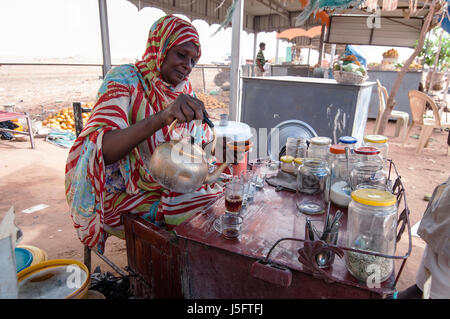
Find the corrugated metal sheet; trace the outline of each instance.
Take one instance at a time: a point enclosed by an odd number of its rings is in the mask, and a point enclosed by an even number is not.
[[[369,28],[367,22],[367,16],[332,16],[330,19],[330,27],[326,39],[326,43],[372,45],[398,46],[409,47],[413,47],[419,36],[423,20],[414,18],[407,19],[401,18],[394,18],[380,17],[380,28]]]
[[[283,30],[295,27],[295,18],[302,11],[300,1],[296,0],[244,0],[244,9],[243,28],[248,32],[270,32],[275,31],[279,32]],[[225,0],[221,8],[217,9],[223,0],[127,0],[136,6],[139,10],[147,6],[161,9],[168,14],[173,13],[186,15],[190,20],[200,19],[205,21],[209,24],[221,24],[225,19],[227,13],[227,9],[231,6],[233,0]],[[344,25],[339,21],[335,21],[335,24],[332,36],[333,41],[343,41],[339,43],[342,43],[350,40],[357,41],[353,44],[367,44],[367,33],[372,34],[372,41],[376,41],[377,44],[383,43],[384,30],[376,30],[372,33],[367,27],[363,29],[362,27],[366,25],[364,17],[364,23],[353,21],[348,21],[349,25]],[[402,27],[400,31],[394,41],[394,33],[391,33],[390,39],[385,45],[397,44],[397,42],[402,42],[401,46],[411,46],[411,38],[415,33]],[[391,11],[381,11],[382,16],[397,17],[402,17],[408,9],[409,3],[407,0],[398,0],[398,9]],[[347,12],[354,15],[358,13],[368,14],[361,9],[347,9],[345,10],[336,10],[334,14]],[[319,25],[311,16],[302,28],[309,28]],[[383,20],[383,24],[386,24],[386,28],[390,28],[392,24]],[[422,7],[424,1],[417,1],[418,8]],[[341,30],[345,30],[351,31],[345,37]],[[421,19],[428,10],[421,10]],[[383,0],[379,0],[378,3],[381,7]],[[357,29],[350,29],[355,26]]]

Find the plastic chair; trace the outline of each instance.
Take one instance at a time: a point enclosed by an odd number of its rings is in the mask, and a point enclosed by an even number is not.
[[[438,108],[433,100],[429,96],[422,92],[415,90],[410,90],[408,93],[410,104],[411,111],[412,115],[412,123],[408,130],[408,136],[411,129],[414,125],[420,125],[422,129],[420,134],[419,143],[416,149],[416,153],[420,153],[427,144],[429,139],[433,133],[433,129],[437,128],[442,129],[446,128],[450,128],[450,122],[442,120]],[[426,113],[426,106],[427,104],[431,106],[433,118],[423,118]],[[450,145],[447,148],[447,155],[450,155]]]
[[[407,112],[392,110],[390,117],[396,119],[396,126],[395,135],[396,137],[400,135],[403,142],[406,140],[409,121],[409,115]],[[375,125],[374,134],[377,134],[379,127],[381,123],[380,119],[386,107],[386,103],[388,96],[387,91],[385,87],[381,85],[380,81],[378,79],[376,80],[378,88],[379,106],[378,112]]]
[[[85,109],[81,107],[81,103],[77,102],[73,103],[74,118],[76,134],[77,138],[81,132],[83,127],[82,113],[92,111],[89,109]],[[103,254],[101,254],[94,248],[94,253],[101,259],[110,266],[121,275],[124,277],[129,276],[120,267],[116,265],[109,259]],[[112,228],[107,225],[104,225],[104,231],[110,235],[123,239],[125,239],[125,233],[123,225],[117,228]],[[87,246],[84,246],[84,263],[91,273],[91,253],[92,249]]]

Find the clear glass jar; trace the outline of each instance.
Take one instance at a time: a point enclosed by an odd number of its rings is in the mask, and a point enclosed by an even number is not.
[[[362,189],[351,192],[352,199],[348,208],[347,233],[347,247],[360,250],[392,256],[394,255],[396,247],[397,209],[396,197],[389,192],[375,189]],[[346,251],[346,266],[349,272],[360,281],[367,282],[369,276],[381,283],[390,277],[393,271],[394,264],[393,258],[389,258],[362,253]],[[379,278],[373,278],[373,275],[378,275]]]
[[[294,159],[295,172],[298,172],[299,167],[302,165],[304,159],[299,157],[298,157]]]
[[[325,194],[325,190],[329,187],[330,175],[330,170],[326,160],[315,158],[306,158],[298,169],[297,178],[297,184],[296,205],[299,212],[310,215],[315,215],[324,213],[327,209]]]
[[[380,154],[380,150],[378,148],[372,147],[359,147],[354,150],[355,157],[361,162],[366,161],[372,161],[377,162],[383,166],[383,168],[385,163],[384,160]]]
[[[353,190],[364,188],[368,188],[386,190],[387,188],[387,175],[383,169],[383,165],[376,161],[362,161],[356,163],[353,168],[350,174],[350,183]]]
[[[299,138],[299,140],[297,146],[296,158],[306,158],[307,156],[307,150],[308,148],[307,143],[305,138]]]
[[[353,152],[356,147],[357,149],[357,144],[358,140],[354,137],[350,136],[343,136],[339,138],[339,145],[344,145],[350,148],[350,151]]]
[[[287,173],[296,175],[296,172],[294,162],[294,158],[293,156],[285,155],[280,158],[281,164],[281,170]]]
[[[351,199],[350,194],[351,194],[350,179],[350,173],[354,167],[358,160],[349,151],[349,155],[348,162],[345,153],[346,145],[334,145],[329,149],[333,159],[331,165],[331,183],[330,181],[331,189],[329,192],[331,202],[337,206],[342,207],[347,207]],[[328,197],[328,189],[326,192],[327,199]]]
[[[295,137],[289,137],[287,138],[286,147],[286,155],[288,156],[297,157],[297,147],[299,142],[299,138]]]
[[[327,160],[329,149],[331,145],[331,139],[327,137],[318,136],[316,137],[312,137],[310,140],[310,144],[307,153],[307,157],[312,158],[318,158],[322,159]]]
[[[388,139],[386,136],[382,135],[366,135],[364,138],[363,146],[371,147],[375,147],[379,149],[380,150],[380,154],[382,157],[384,161],[384,165],[388,164],[387,163],[388,153],[389,147],[388,143]]]

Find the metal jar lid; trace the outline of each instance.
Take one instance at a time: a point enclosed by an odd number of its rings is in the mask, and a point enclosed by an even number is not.
[[[357,154],[364,155],[376,155],[380,153],[380,151],[378,148],[374,147],[360,147],[358,148],[357,148],[353,151]]]
[[[386,136],[382,135],[367,135],[364,137],[364,141],[372,143],[385,143],[389,140],[388,139]]]
[[[313,137],[310,139],[310,143],[312,144],[319,145],[330,145],[331,143],[331,139],[327,137],[321,136],[316,136],[318,137]]]
[[[335,144],[330,147],[330,153],[335,154],[345,154],[345,148],[348,146],[343,145]]]
[[[355,137],[349,136],[343,136],[339,138],[339,142],[346,144],[355,144],[357,143],[357,139]]]

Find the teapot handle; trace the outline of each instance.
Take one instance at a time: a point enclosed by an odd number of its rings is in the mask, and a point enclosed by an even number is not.
[[[167,134],[171,134],[170,133],[173,129],[178,121],[176,118],[170,125],[168,129],[168,130]]]

